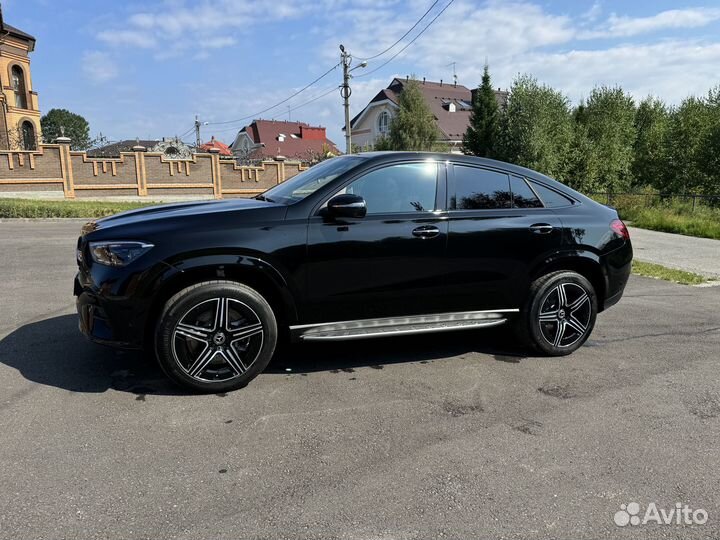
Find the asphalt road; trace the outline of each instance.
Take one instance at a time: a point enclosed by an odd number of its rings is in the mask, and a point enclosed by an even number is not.
[[[669,267],[694,272],[716,280],[720,278],[720,240],[687,236],[629,227],[635,257],[640,260],[663,265]]]
[[[337,538],[352,539],[471,538],[720,538],[720,369],[720,288],[696,288],[633,277],[621,304],[601,315],[590,342],[569,358],[553,359],[530,357],[495,330],[294,348],[244,390],[226,395],[184,396],[138,355],[118,353],[86,342],[78,333],[71,294],[77,222],[1,222],[0,235],[0,538],[160,538]],[[613,515],[631,501],[670,511],[678,502],[709,513],[705,525],[614,525]]]

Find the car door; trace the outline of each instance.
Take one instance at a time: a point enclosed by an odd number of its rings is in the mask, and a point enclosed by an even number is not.
[[[525,179],[503,170],[453,163],[448,168],[448,204],[449,224],[447,256],[451,269],[448,274],[447,301],[453,311],[520,308],[528,289],[531,269],[546,256],[560,248],[562,236],[561,222],[551,209],[545,207]]]
[[[308,228],[307,301],[309,322],[329,322],[434,312],[434,299],[441,294],[448,226],[445,212],[441,210],[445,196],[445,165],[432,160],[381,165],[353,179],[325,200],[342,193],[350,193],[362,196],[367,204],[366,217],[334,219],[324,216],[322,207],[309,220]]]

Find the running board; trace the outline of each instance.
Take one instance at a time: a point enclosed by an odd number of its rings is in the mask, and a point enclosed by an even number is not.
[[[304,341],[349,340],[437,332],[493,327],[503,324],[507,321],[505,313],[518,312],[516,309],[493,311],[481,311],[385,318],[294,326],[290,327],[294,336]]]

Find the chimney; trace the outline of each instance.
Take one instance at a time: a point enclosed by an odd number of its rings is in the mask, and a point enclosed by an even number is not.
[[[477,88],[473,88],[471,91],[471,104],[475,104],[477,100],[479,89]]]
[[[325,141],[326,137],[326,127],[318,127],[306,126],[300,125],[300,135],[301,139],[310,140],[318,140]]]

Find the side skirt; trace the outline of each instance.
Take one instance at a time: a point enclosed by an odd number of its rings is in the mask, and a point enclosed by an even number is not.
[[[391,336],[460,330],[498,326],[505,323],[509,314],[518,313],[520,309],[501,309],[503,310],[462,312],[400,317],[394,317],[302,325],[290,326],[291,337],[296,340],[308,341],[349,340]]]

